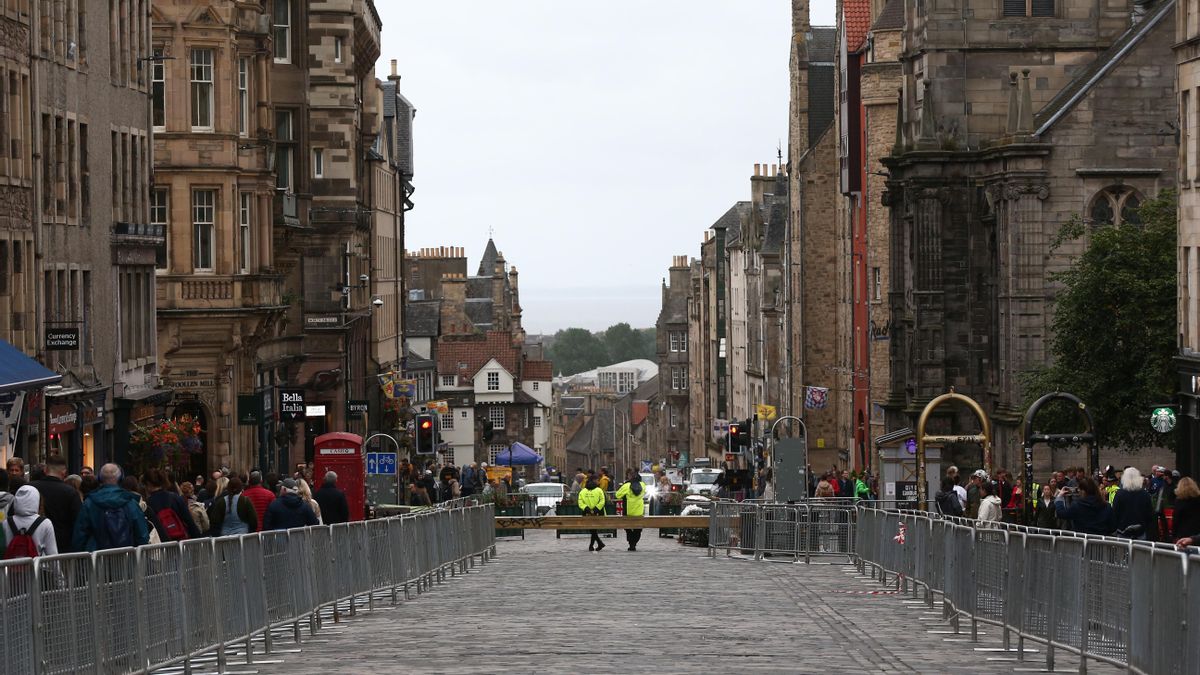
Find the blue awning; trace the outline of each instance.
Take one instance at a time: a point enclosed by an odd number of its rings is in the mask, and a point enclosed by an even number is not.
[[[38,389],[61,381],[62,376],[48,369],[13,346],[5,341],[0,340],[0,393]]]
[[[514,442],[509,449],[498,452],[495,463],[502,466],[523,465],[536,465],[544,459],[533,449],[519,442]]]

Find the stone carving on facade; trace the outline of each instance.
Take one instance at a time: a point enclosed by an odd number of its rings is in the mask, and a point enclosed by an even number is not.
[[[1049,188],[1047,184],[1043,183],[1008,183],[1004,185],[1004,199],[1014,201],[1026,196],[1032,195],[1041,200],[1047,199],[1049,195]]]
[[[20,222],[29,223],[31,216],[29,208],[30,192],[28,188],[8,186],[0,186],[0,212]]]
[[[0,45],[12,46],[17,45],[24,45],[28,44],[28,29],[21,24],[8,18],[0,17]]]

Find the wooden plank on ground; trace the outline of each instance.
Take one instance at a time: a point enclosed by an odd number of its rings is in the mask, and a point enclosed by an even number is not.
[[[685,528],[708,528],[709,517],[705,515],[688,516],[670,515],[666,516],[629,517],[615,516],[504,516],[495,518],[495,529],[536,529],[579,530]]]

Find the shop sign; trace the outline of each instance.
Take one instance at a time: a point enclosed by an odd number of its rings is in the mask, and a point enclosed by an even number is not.
[[[78,327],[62,328],[47,327],[45,330],[45,347],[47,351],[65,351],[78,350],[80,346],[80,331]]]
[[[78,420],[77,408],[73,405],[52,405],[49,410],[49,425],[48,429],[50,434],[61,434],[73,431],[76,427]]]
[[[305,413],[304,390],[300,389],[289,389],[279,388],[280,414],[281,420],[292,422],[301,420],[305,418]]]
[[[102,405],[88,405],[83,410],[83,425],[89,425],[94,424],[100,421],[104,415],[104,409]]]
[[[189,378],[187,379],[175,379],[163,380],[164,385],[176,390],[214,389],[216,385],[214,378]]]
[[[259,424],[260,419],[259,400],[258,396],[252,394],[250,395],[238,395],[237,400],[238,425],[248,425],[253,426]]]
[[[341,326],[342,320],[341,315],[305,315],[305,326],[309,328],[337,328]]]
[[[364,400],[347,400],[347,417],[354,419],[359,419],[368,413],[368,401]]]

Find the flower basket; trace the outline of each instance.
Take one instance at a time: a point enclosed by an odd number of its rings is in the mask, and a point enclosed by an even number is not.
[[[203,444],[200,438],[202,430],[199,423],[190,416],[185,415],[175,419],[167,420],[148,425],[135,425],[130,435],[130,465],[134,475],[140,474],[150,469],[167,469],[179,475],[185,475],[190,470],[192,457],[203,451]]]

